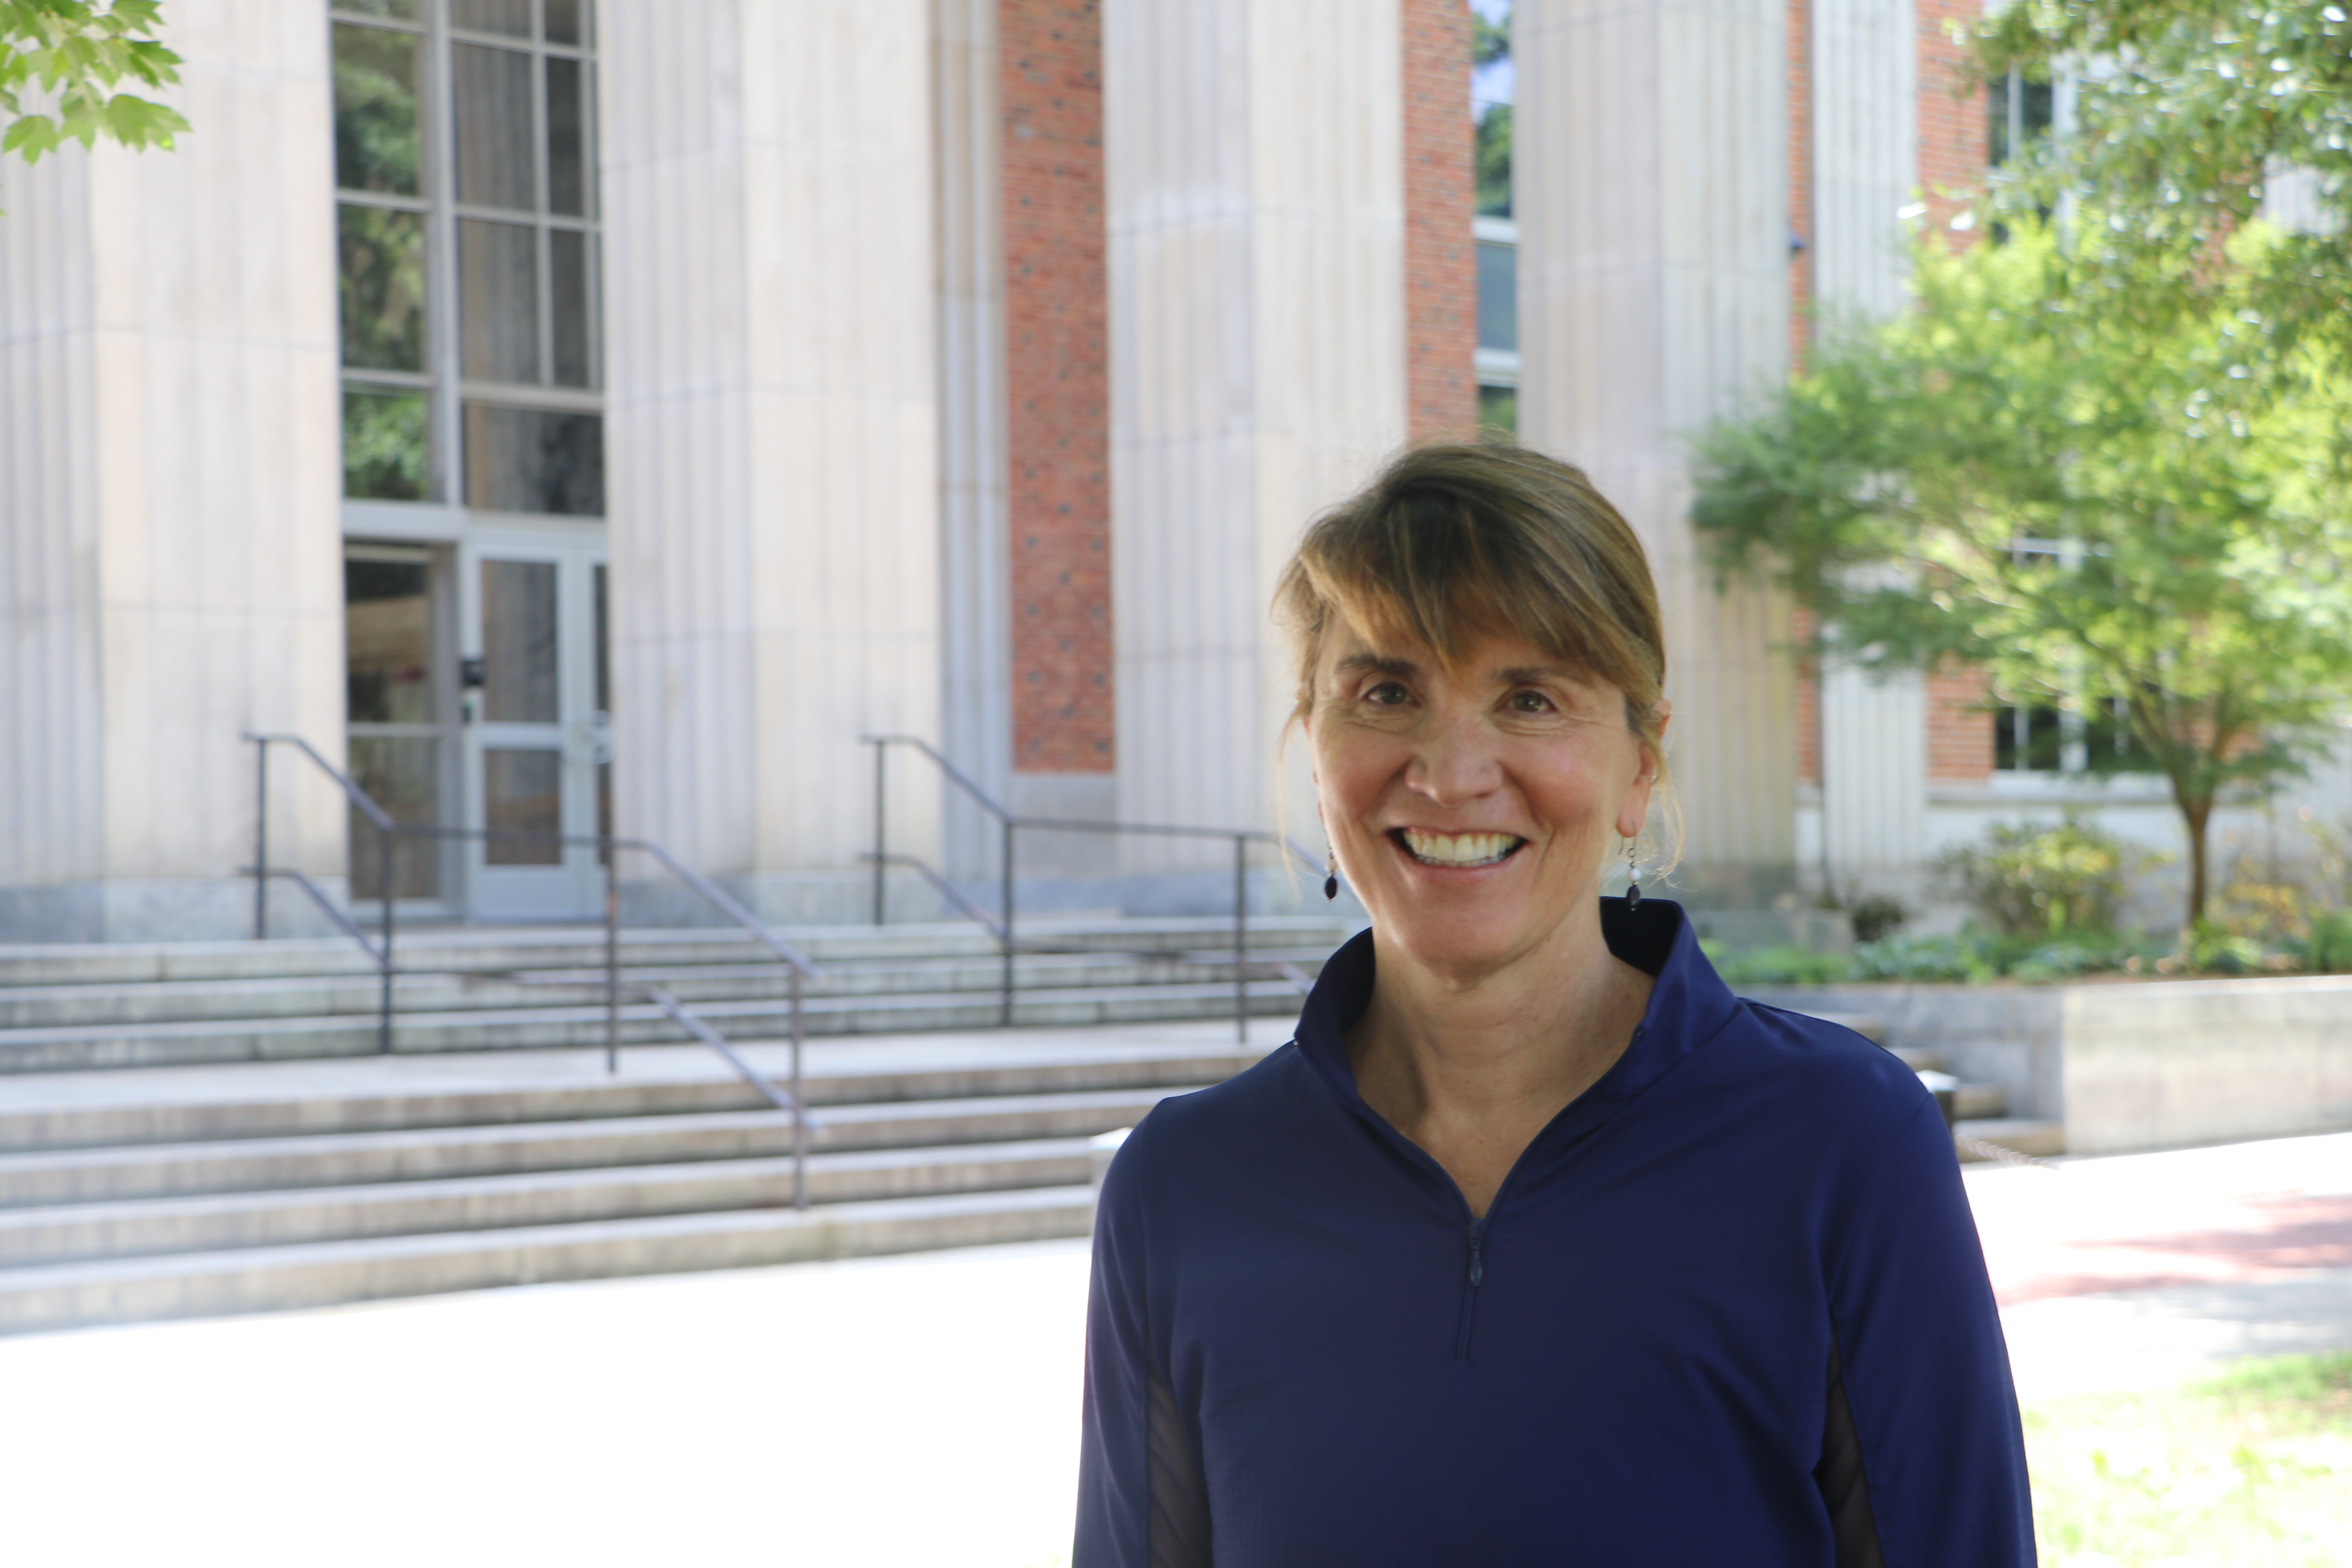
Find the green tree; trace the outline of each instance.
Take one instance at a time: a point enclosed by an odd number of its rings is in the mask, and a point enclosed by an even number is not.
[[[1477,212],[1483,216],[1507,217],[1512,214],[1511,161],[1513,105],[1507,103],[1490,103],[1481,111],[1475,124],[1475,171]],[[1473,10],[1474,66],[1483,68],[1511,58],[1511,21],[1507,11],[1500,22],[1490,21],[1484,14]]]
[[[1930,240],[1913,249],[1916,309],[1877,327],[1828,325],[1804,373],[1745,418],[1718,425],[1702,438],[1696,517],[1722,570],[1771,575],[1812,610],[1824,653],[1886,671],[1959,661],[1982,667],[2003,700],[2052,707],[2115,700],[2169,786],[2189,841],[2188,924],[2205,917],[2208,824],[2227,793],[2290,775],[2327,735],[2352,684],[2352,524],[2347,514],[2351,387],[2318,341],[2279,329],[2252,301],[2283,237],[2261,223],[2241,227],[2219,259],[2170,251],[2122,268],[2105,247],[2105,224],[2084,209],[2070,240],[2030,213],[2013,213],[2010,242],[1951,253]],[[2188,270],[2200,275],[2192,292],[2171,289]]]
[[[73,141],[88,148],[102,137],[133,149],[173,146],[174,135],[190,128],[181,114],[163,105],[114,88],[126,81],[154,89],[177,82],[180,57],[152,37],[160,24],[159,0],[0,0],[0,115],[8,121],[0,137],[0,153],[19,152],[29,163]]]
[[[2214,278],[2209,270],[2160,268],[2149,278],[2149,258],[2215,251],[2259,213],[2273,181],[2298,170],[2337,232],[2281,236],[2256,258],[2242,288],[2282,331],[2317,331],[2352,346],[2352,252],[2340,235],[2352,204],[2352,0],[2019,0],[1979,26],[1979,54],[1986,73],[2047,80],[2063,72],[2074,84],[2077,105],[2071,132],[2044,141],[1987,200],[1995,219],[2008,222],[2018,210],[2055,210],[2079,200],[2106,216],[2099,259],[2116,272],[2162,284],[2186,310],[2202,310]]]

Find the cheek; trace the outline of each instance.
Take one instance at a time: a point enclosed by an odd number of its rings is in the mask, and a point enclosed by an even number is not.
[[[1375,808],[1389,780],[1394,776],[1410,747],[1401,747],[1395,737],[1339,723],[1322,727],[1313,736],[1317,792],[1332,832],[1343,831],[1341,824]]]

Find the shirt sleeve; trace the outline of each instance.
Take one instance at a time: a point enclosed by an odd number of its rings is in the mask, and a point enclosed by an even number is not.
[[[1866,1506],[1847,1510],[1841,1519],[1840,1562],[1882,1560],[1911,1568],[2021,1568],[2036,1562],[2021,1426],[1997,1308],[1948,1130],[1931,1100],[1922,1094],[1920,1106],[1845,1187],[1825,1260],[1834,1343],[1830,1378],[1843,1386]],[[1858,1516],[1878,1550],[1850,1553],[1845,1532]]]
[[[1073,1568],[1150,1568],[1150,1430],[1154,1378],[1147,1323],[1142,1268],[1143,1237],[1137,1170],[1141,1151],[1131,1134],[1107,1172],[1096,1214],[1086,1346],[1080,1472]]]

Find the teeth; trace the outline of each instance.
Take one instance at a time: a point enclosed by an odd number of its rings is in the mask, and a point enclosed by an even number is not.
[[[1453,866],[1476,866],[1493,863],[1503,858],[1522,841],[1515,836],[1495,833],[1444,835],[1406,828],[1402,831],[1408,848],[1418,858],[1431,863]]]

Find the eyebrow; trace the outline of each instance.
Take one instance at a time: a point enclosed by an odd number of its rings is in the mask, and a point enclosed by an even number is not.
[[[1340,673],[1368,671],[1399,677],[1410,677],[1420,673],[1420,667],[1409,659],[1367,652],[1349,655],[1340,659],[1335,668]]]
[[[1514,686],[1557,681],[1578,685],[1589,684],[1589,677],[1571,667],[1547,664],[1511,667],[1494,673],[1496,685]],[[1360,652],[1342,658],[1335,668],[1338,673],[1372,672],[1398,678],[1411,678],[1421,674],[1421,667],[1411,659],[1369,652]]]

